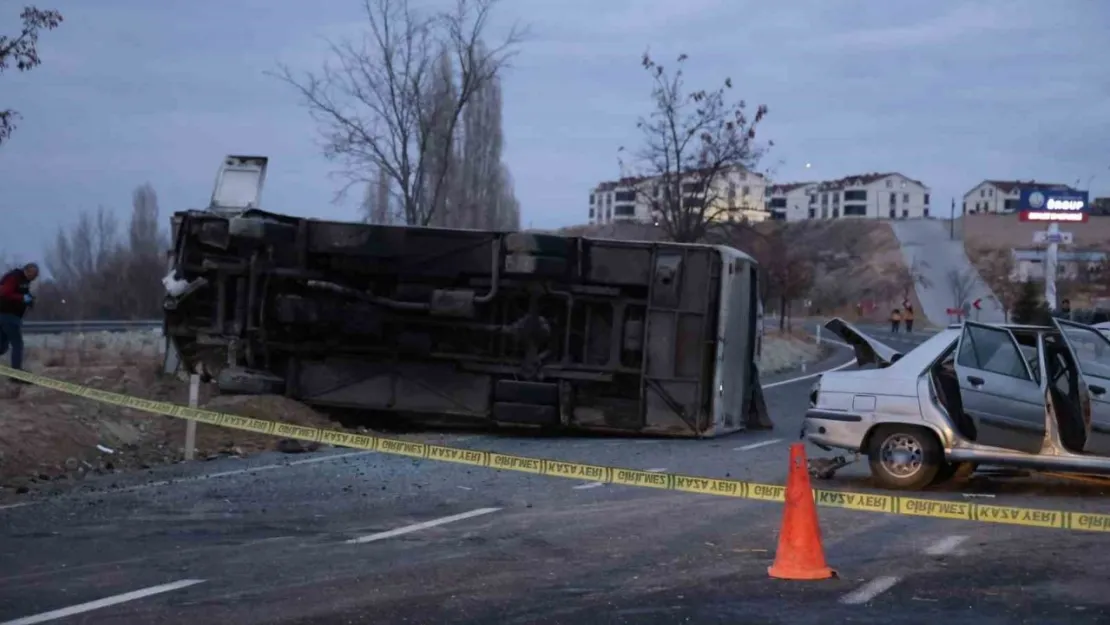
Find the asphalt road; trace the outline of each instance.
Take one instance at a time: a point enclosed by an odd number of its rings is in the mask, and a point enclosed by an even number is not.
[[[0,625],[46,622],[97,624],[132,623],[568,623],[975,623],[1105,623],[1110,621],[1110,573],[1104,535],[820,509],[826,555],[840,578],[817,582],[788,582],[769,579],[782,505],[570,481],[339,450],[312,454],[226,459],[88,481],[78,489],[0,509]],[[460,434],[412,434],[412,438],[466,447],[629,467],[784,483],[788,443],[796,439],[812,379],[776,384],[796,373],[768,380],[768,399],[777,430],[704,441],[634,440],[598,437],[518,438]],[[959,500],[971,493],[1018,506],[1110,510],[1098,487],[1058,483],[977,480],[929,496]],[[868,489],[862,467],[848,467],[831,485]],[[919,338],[885,337],[909,347]],[[823,366],[846,362],[842,351]]]

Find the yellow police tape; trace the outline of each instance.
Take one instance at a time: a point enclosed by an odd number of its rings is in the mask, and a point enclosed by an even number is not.
[[[692,476],[586,464],[443,446],[292,425],[149,400],[95,389],[49,378],[0,365],[0,376],[6,376],[65,393],[131,409],[233,429],[395,455],[511,471],[621,485],[775,502],[784,502],[785,486],[724,479]],[[999,506],[888,495],[813,489],[816,503],[821,506],[891,514],[1085,531],[1110,532],[1110,514],[1092,513]]]

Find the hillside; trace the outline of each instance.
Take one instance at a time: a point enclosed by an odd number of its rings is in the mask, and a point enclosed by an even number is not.
[[[1000,215],[978,214],[966,216],[955,223],[955,230],[963,239],[964,248],[979,268],[981,276],[1007,305],[1012,305],[1021,289],[1009,279],[1016,267],[1010,253],[1010,249],[1044,249],[1044,245],[1033,244],[1034,232],[1046,230],[1048,224],[1020,221],[1018,215]],[[1106,273],[1098,270],[1093,271],[1081,265],[1074,273],[1061,275],[1057,283],[1058,296],[1070,298],[1074,307],[1105,306],[1109,286]],[[1086,223],[1060,224],[1060,231],[1073,234],[1074,244],[1060,249],[1073,251],[1086,250],[1110,251],[1110,216],[1094,216]]]
[[[976,214],[957,219],[955,227],[957,233],[962,233],[966,248],[970,251],[980,248],[1032,248],[1034,232],[1045,230],[1048,224],[1033,222],[1020,222],[1017,214],[1006,215]],[[1110,217],[1097,216],[1091,218],[1088,223],[1076,224],[1060,224],[1060,231],[1073,233],[1076,247],[1110,249]]]

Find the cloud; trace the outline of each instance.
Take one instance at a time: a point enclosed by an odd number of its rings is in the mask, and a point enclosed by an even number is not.
[[[816,47],[841,51],[866,52],[934,47],[947,44],[963,45],[997,33],[1011,34],[1044,25],[1029,12],[1020,10],[1014,0],[1003,2],[987,2],[972,0],[966,0],[955,3],[933,3],[933,7],[943,12],[915,22],[893,23],[888,22],[878,26],[848,29],[828,35],[817,40]]]
[[[617,174],[617,146],[637,147],[636,117],[649,111],[649,83],[638,62],[645,49],[669,63],[679,52],[689,53],[689,85],[710,87],[729,75],[737,85],[737,96],[772,107],[760,135],[777,143],[764,164],[786,178],[892,169],[926,181],[940,205],[985,177],[1088,178],[1110,190],[1104,146],[1110,143],[1110,112],[1102,104],[1110,94],[1104,63],[1110,52],[1104,32],[1110,13],[1102,2],[1072,3],[1066,9],[1038,0],[903,2],[801,0],[773,3],[739,0],[612,0],[602,3],[579,0],[506,0],[497,7],[491,37],[520,21],[533,30],[504,81],[506,153],[527,223],[552,227],[584,220],[589,187]],[[327,176],[332,167],[321,155],[314,125],[290,88],[263,73],[283,61],[299,69],[316,69],[328,58],[326,41],[359,36],[364,24],[359,0],[308,3],[196,0],[167,7],[141,0],[51,0],[67,17],[62,27],[41,37],[44,64],[31,72],[0,76],[3,103],[25,113],[13,140],[0,149],[0,211],[18,223],[0,231],[0,248],[36,256],[57,225],[101,204],[126,210],[132,186],[151,181],[167,211],[206,204],[219,160],[227,153],[264,153],[272,158],[263,203],[273,210],[337,219],[354,217],[353,202],[331,203],[339,182]],[[452,0],[422,0],[426,6],[445,6]]]

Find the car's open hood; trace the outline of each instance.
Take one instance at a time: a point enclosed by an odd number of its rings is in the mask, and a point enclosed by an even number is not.
[[[902,353],[887,345],[869,336],[850,323],[840,318],[835,318],[825,323],[825,327],[835,334],[846,343],[854,348],[857,363],[861,367],[868,364],[874,364],[880,368],[889,366],[902,357]]]

